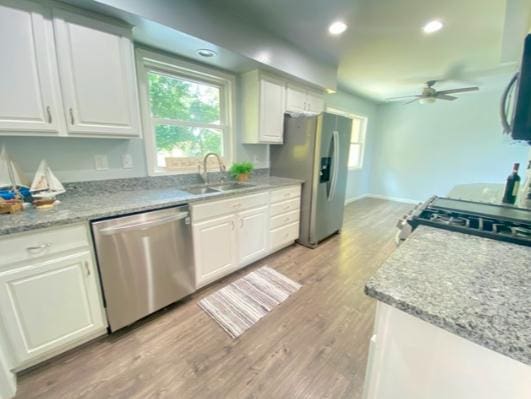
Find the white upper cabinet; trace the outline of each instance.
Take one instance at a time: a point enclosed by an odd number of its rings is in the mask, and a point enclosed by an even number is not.
[[[264,142],[279,143],[283,143],[283,135],[284,101],[285,90],[283,82],[262,78],[260,81],[260,120],[259,133],[260,141]]]
[[[312,113],[316,113],[317,114],[323,112],[325,108],[323,96],[319,94],[310,92],[308,92],[307,97],[307,111]]]
[[[29,134],[37,132],[41,134],[52,135],[64,130],[64,120],[63,116],[54,46],[52,25],[45,8],[38,4],[21,0],[12,1],[6,0],[0,0],[0,7],[0,133],[5,134]]]
[[[54,9],[53,14],[65,115],[69,134],[97,136],[140,136],[140,122],[133,48],[129,30],[124,28],[59,9]]]
[[[315,115],[324,111],[324,103],[323,96],[319,93],[308,90],[301,87],[295,86],[288,84],[286,91],[286,111],[295,112],[315,113]]]
[[[242,76],[242,94],[243,139],[243,143],[254,144],[282,144],[283,140],[283,121],[285,109],[285,81],[265,74],[257,70],[249,72]]]
[[[298,88],[288,84],[286,91],[286,110],[296,112],[306,112],[306,91]]]

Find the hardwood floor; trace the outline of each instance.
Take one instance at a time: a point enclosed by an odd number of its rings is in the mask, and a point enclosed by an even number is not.
[[[411,205],[373,199],[363,199],[347,206],[342,234],[333,236],[314,250],[297,245],[291,246],[204,289],[182,302],[147,318],[124,331],[97,340],[20,375],[17,398],[251,398],[361,398],[368,344],[372,329],[375,302],[363,294],[364,282],[395,248],[394,239],[396,221]],[[196,305],[199,299],[265,263],[304,285],[300,290],[236,340],[232,339]]]

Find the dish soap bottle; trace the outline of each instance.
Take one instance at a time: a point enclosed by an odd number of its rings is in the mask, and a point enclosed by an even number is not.
[[[522,188],[518,198],[518,206],[521,208],[531,208],[531,161],[530,159],[527,169],[523,187]]]
[[[504,195],[502,201],[503,203],[508,204],[515,204],[519,188],[520,176],[518,175],[519,163],[514,163],[512,174],[508,176],[505,187]]]

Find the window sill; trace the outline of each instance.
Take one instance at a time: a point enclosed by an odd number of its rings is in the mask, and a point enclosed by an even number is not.
[[[348,167],[348,170],[351,171],[359,171],[363,169],[363,166],[359,166],[361,167]]]

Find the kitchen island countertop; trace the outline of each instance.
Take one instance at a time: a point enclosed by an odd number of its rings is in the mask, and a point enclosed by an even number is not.
[[[411,235],[387,260],[365,286],[365,291],[369,296],[464,338],[531,366],[531,247],[524,246],[420,225]]]

